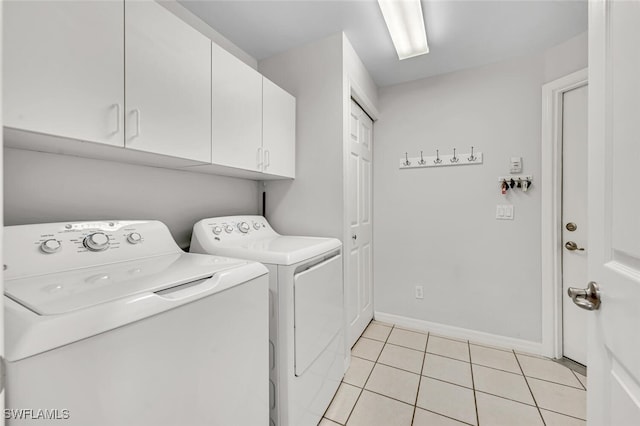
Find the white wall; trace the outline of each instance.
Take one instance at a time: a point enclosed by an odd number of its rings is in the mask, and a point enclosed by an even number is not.
[[[233,43],[206,23],[199,17],[186,8],[176,0],[156,0],[160,4],[184,21],[203,34],[211,40],[244,62],[252,68],[257,69],[257,60],[248,54]]]
[[[349,137],[349,128],[348,128],[350,113],[350,99],[351,95],[348,85],[353,85],[358,92],[358,97],[365,97],[373,107],[377,109],[378,101],[378,88],[348,39],[343,32],[343,65],[347,86],[346,84],[344,94],[346,103],[344,107],[345,111],[344,120],[347,125],[345,133],[345,137]],[[369,105],[360,105],[366,108]],[[371,114],[373,111],[366,111]]]
[[[376,311],[503,336],[537,342],[541,341],[541,314],[540,193],[535,179],[540,177],[541,103],[541,87],[545,82],[587,66],[585,34],[541,54],[380,89],[379,107],[380,117],[374,128],[374,274]],[[455,146],[459,152],[468,152],[471,145],[484,153],[484,164],[476,166],[399,170],[398,161],[405,151],[414,156],[424,149],[425,155],[450,153]],[[500,195],[497,176],[509,174],[509,159],[513,156],[523,156],[524,172],[534,176],[534,187],[527,193],[511,190],[507,196]],[[496,204],[514,204],[515,221],[496,221],[495,216]],[[422,301],[414,298],[415,285],[423,285],[425,297]]]
[[[277,231],[285,234],[322,236],[342,239],[343,190],[342,185],[342,140],[343,136],[342,113],[343,82],[342,59],[342,34],[338,33],[316,42],[292,49],[259,62],[259,71],[268,78],[296,97],[296,179],[292,181],[275,181],[266,183],[266,217]]]
[[[5,225],[67,221],[109,219],[157,219],[167,224],[178,244],[183,248],[189,245],[193,223],[203,218],[222,215],[245,214],[256,214],[258,210],[258,184],[254,181],[98,160],[62,155],[4,148],[4,217]]]

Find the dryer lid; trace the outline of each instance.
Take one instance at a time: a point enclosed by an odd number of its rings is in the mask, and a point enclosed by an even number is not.
[[[33,277],[5,281],[5,295],[30,310],[40,315],[55,315],[68,313],[138,294],[155,292],[210,277],[221,271],[246,265],[248,262],[242,260],[180,252],[131,261],[122,262]]]

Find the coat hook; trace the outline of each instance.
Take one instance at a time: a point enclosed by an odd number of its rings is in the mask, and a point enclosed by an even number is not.
[[[471,146],[471,154],[469,158],[468,156],[468,161],[472,162],[476,161],[477,157],[475,156],[474,155],[474,148],[475,147]]]
[[[408,159],[408,154],[409,153],[405,152],[405,162],[403,162],[403,165],[406,166],[410,166],[411,164],[411,163]]]
[[[418,163],[420,165],[425,165],[426,163],[426,162],[423,157],[423,151],[420,151],[420,159]]]
[[[457,163],[459,160],[458,156],[457,158],[456,155],[456,148],[454,148],[453,151],[453,156],[450,160],[451,163]]]
[[[436,159],[434,160],[434,164],[438,164],[442,163],[442,161],[439,156],[439,150],[436,150]]]

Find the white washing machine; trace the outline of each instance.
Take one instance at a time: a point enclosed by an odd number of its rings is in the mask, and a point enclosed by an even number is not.
[[[268,316],[269,297],[267,269],[258,263],[220,257],[185,253],[177,246],[165,225],[156,221],[113,221],[60,223],[4,227],[5,292],[5,328],[7,373],[6,400],[8,424],[123,425],[142,426],[173,425],[262,425],[269,415]]]
[[[269,270],[269,283],[272,299],[270,318],[271,366],[270,380],[271,388],[271,424],[281,426],[315,426],[321,419],[343,377],[345,353],[344,342],[343,287],[341,243],[338,239],[309,237],[282,236],[275,232],[263,216],[234,216],[204,219],[194,225],[190,252],[207,253],[258,261],[266,265]]]

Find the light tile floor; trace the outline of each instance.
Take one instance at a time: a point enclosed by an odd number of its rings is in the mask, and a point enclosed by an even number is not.
[[[500,426],[586,426],[586,377],[543,357],[407,329],[373,320],[353,348],[350,368],[319,425],[324,426],[346,425],[351,426],[453,426],[457,425]]]

